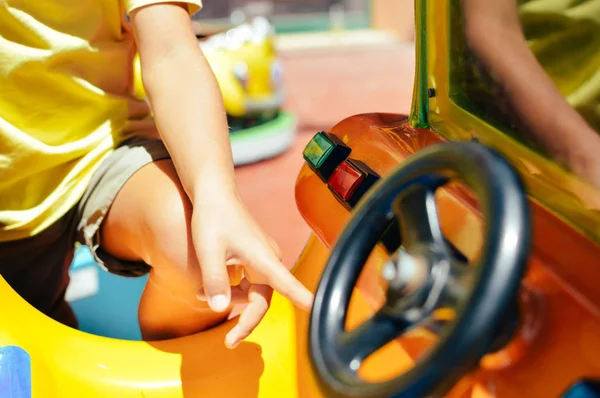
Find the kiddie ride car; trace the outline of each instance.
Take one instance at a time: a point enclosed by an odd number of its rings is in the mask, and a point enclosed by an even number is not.
[[[506,121],[485,65],[481,65],[477,81],[469,71],[486,57],[481,47],[470,49],[462,23],[470,2],[416,2],[416,78],[411,115],[371,114],[354,116],[313,137],[303,153],[306,161],[297,179],[296,197],[299,210],[313,231],[296,265],[295,275],[317,293],[311,315],[298,311],[276,294],[265,320],[237,350],[228,351],[222,343],[231,321],[193,336],[160,342],[124,341],[83,333],[56,323],[34,310],[0,278],[0,347],[0,396],[25,397],[33,387],[33,397],[405,397],[597,397],[600,377],[600,232],[596,182],[582,171],[578,178],[557,164],[551,148],[540,155],[544,143],[522,138],[522,127]],[[586,14],[576,7],[563,15],[583,20],[563,27],[586,25]],[[511,82],[511,70],[498,68],[491,74],[502,83]],[[533,87],[548,97],[557,92],[549,85]],[[530,64],[518,64],[518,73],[528,73]],[[536,124],[528,123],[527,131],[535,138]],[[563,133],[558,127],[549,132],[554,139]],[[564,97],[564,105],[581,97]],[[593,114],[584,119],[593,125]],[[507,53],[520,47],[509,45]],[[522,17],[532,10],[524,7]]]

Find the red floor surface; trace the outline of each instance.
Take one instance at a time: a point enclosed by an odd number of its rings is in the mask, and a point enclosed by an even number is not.
[[[301,251],[309,233],[309,229],[297,210],[294,197],[294,188],[297,174],[303,163],[302,152],[305,145],[317,131],[327,130],[343,118],[357,113],[382,112],[407,113],[410,107],[414,69],[413,47],[407,43],[370,48],[286,53],[282,54],[284,65],[286,85],[288,94],[286,108],[295,113],[299,121],[298,135],[291,150],[276,158],[259,163],[238,168],[236,174],[243,199],[262,227],[276,240],[283,252],[284,264],[291,266]]]

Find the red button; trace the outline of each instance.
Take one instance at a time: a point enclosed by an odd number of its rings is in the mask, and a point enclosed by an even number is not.
[[[363,180],[364,176],[359,169],[346,161],[344,161],[336,168],[329,180],[329,185],[340,197],[343,201],[348,201],[357,187],[358,187]]]

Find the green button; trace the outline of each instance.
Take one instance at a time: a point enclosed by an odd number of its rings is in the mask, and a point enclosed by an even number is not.
[[[305,159],[313,168],[318,169],[321,167],[327,158],[332,152],[335,146],[324,134],[320,132],[315,135],[305,148],[303,152],[303,156]]]

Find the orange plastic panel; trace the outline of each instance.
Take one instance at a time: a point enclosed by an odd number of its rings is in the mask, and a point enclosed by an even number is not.
[[[513,340],[499,352],[485,356],[479,367],[457,384],[449,397],[515,397],[544,398],[560,396],[572,383],[585,377],[600,378],[600,281],[600,247],[573,229],[535,202],[531,202],[533,227],[533,246],[526,277],[523,281],[520,295],[521,313],[521,325]],[[367,114],[351,117],[341,122],[330,131],[353,149],[350,158],[362,161],[383,177],[398,166],[407,156],[429,145],[440,143],[443,139],[432,131],[415,129],[408,125],[404,116],[385,114]],[[351,215],[308,167],[304,165],[297,179],[296,198],[299,211],[326,248],[331,248]],[[481,246],[484,222],[477,208],[477,202],[467,189],[459,184],[452,184],[437,194],[441,225],[447,238],[470,259],[476,257]],[[379,265],[385,261],[385,251],[377,250],[372,256],[359,281],[358,289],[370,304],[373,312],[384,298],[379,276]],[[396,344],[406,355],[397,355],[393,360],[395,370],[401,370],[411,366],[414,358],[433,344],[433,336],[423,335],[400,339]],[[390,374],[390,361],[370,371],[378,379],[377,373]],[[305,268],[303,263],[309,254],[299,260],[298,270]]]

